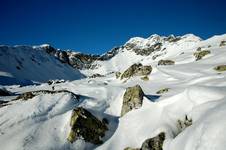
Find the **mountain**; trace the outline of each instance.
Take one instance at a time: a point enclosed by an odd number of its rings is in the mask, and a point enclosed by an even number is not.
[[[79,72],[81,71],[78,70],[73,68],[69,65],[60,61],[54,57],[45,52],[42,46],[36,46],[32,47],[28,46],[0,46],[0,84],[6,85],[9,84],[20,84],[24,85],[31,84],[34,82],[46,82],[51,79],[59,79],[72,80],[79,79],[84,76]]]
[[[123,45],[116,47],[102,55],[90,55],[68,50],[64,51],[45,44],[40,46],[0,46],[0,66],[1,76],[0,91],[0,138],[1,150],[40,150],[44,149],[69,150],[90,150],[94,149],[101,150],[187,150],[224,150],[226,146],[226,117],[226,34],[212,37],[204,40],[192,34],[187,34],[183,36],[160,36],[155,34],[147,38],[136,37],[131,39]],[[67,82],[57,79],[69,80]],[[53,80],[46,83],[49,79]]]

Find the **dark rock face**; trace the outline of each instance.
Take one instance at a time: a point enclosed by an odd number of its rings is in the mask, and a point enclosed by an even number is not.
[[[196,59],[196,61],[200,60],[207,55],[211,53],[209,50],[201,50],[203,51],[198,51],[194,53],[194,55]]]
[[[142,89],[139,85],[135,85],[137,86],[129,87],[127,88],[125,93],[123,97],[123,103],[121,112],[121,116],[125,115],[128,112],[134,109],[137,109],[141,107],[142,106],[144,93]]]
[[[174,65],[176,63],[174,61],[170,60],[159,60],[158,63],[158,65]]]
[[[140,64],[134,64],[127,69],[121,76],[121,79],[133,77],[131,76],[146,76],[150,74],[152,70],[152,67],[150,66],[143,66],[143,65],[139,63]]]
[[[214,68],[217,72],[218,71],[221,72],[226,71],[226,65],[220,65]]]
[[[79,69],[93,69],[98,66],[94,65],[93,63],[98,60],[99,61],[109,60],[110,59],[116,55],[119,51],[121,47],[116,47],[104,54],[100,56],[101,55],[93,55],[80,53],[68,50],[69,51],[60,50],[56,49],[53,47],[49,45],[46,45],[42,47],[47,53],[55,57],[63,63],[67,63],[68,64],[74,68]]]
[[[89,142],[95,144],[100,144],[104,141],[101,140],[102,137],[104,137],[105,133],[108,129],[107,125],[99,120],[88,111],[85,109],[81,107],[77,107],[79,108],[75,108],[72,113],[70,122],[71,130],[67,139],[68,141],[72,143],[78,139],[78,138],[82,138],[87,142]]]
[[[164,139],[165,141],[165,134],[166,133],[162,132],[155,137],[145,140],[142,145],[141,150],[162,150]]]

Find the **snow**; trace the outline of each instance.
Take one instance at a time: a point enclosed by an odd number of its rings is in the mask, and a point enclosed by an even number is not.
[[[127,147],[140,148],[143,142],[147,139],[156,136],[162,131],[166,133],[166,139],[163,145],[163,150],[224,150],[226,146],[226,72],[219,73],[213,69],[216,65],[226,64],[226,46],[219,47],[220,42],[226,39],[226,35],[216,36],[206,40],[202,40],[196,36],[190,34],[180,37],[183,38],[175,43],[164,43],[165,50],[165,54],[154,60],[149,56],[141,56],[122,48],[117,55],[106,61],[100,61],[94,62],[100,66],[93,70],[84,70],[81,72],[87,75],[97,73],[107,75],[104,77],[79,79],[79,74],[77,70],[71,70],[68,65],[63,67],[66,74],[60,76],[64,79],[72,76],[65,76],[71,71],[70,75],[75,75],[77,80],[54,84],[55,90],[67,90],[82,96],[79,101],[69,93],[41,94],[33,98],[26,101],[10,101],[11,105],[0,108],[0,138],[1,150],[18,150],[27,149],[31,150],[52,149],[74,149],[83,150],[87,149],[108,150],[122,150]],[[66,141],[70,128],[69,123],[72,109],[78,106],[83,107],[90,110],[98,119],[107,118],[109,122],[109,132],[107,130],[103,145],[95,145],[88,143],[81,139],[78,140],[72,144]],[[141,86],[145,94],[143,104],[141,108],[130,111],[122,117],[120,116],[123,99],[123,95],[127,87],[136,85],[137,83]],[[149,77],[150,81],[144,81],[137,77],[133,77],[125,82],[115,78],[113,71],[123,71],[133,64],[139,62],[145,65],[151,65],[153,70]],[[0,51],[5,56],[0,61],[1,75],[18,79],[22,76],[17,70],[13,69],[9,62],[9,67],[4,66],[6,58],[15,62],[11,47],[5,51]],[[51,90],[52,86],[45,83],[38,85],[30,85],[21,87],[17,86],[7,86],[3,85],[7,90],[15,94],[39,90]],[[199,47],[210,50],[211,54],[196,62],[193,54]],[[50,69],[51,74],[43,75],[42,80],[34,72],[23,75],[25,77],[31,80],[39,81],[52,77],[59,77],[54,74]],[[156,38],[164,39],[156,34],[146,39],[140,38],[134,38],[129,41],[136,42],[143,46],[148,42],[155,42]],[[192,125],[181,132],[178,126],[178,120],[183,120],[186,114],[192,121]],[[171,59],[175,61],[175,65],[167,66],[157,66],[158,59]],[[59,62],[53,58],[46,55],[43,59],[50,59],[51,68]],[[169,88],[168,92],[161,95],[155,94],[161,88]],[[11,97],[0,97],[1,100],[10,100]],[[32,71],[31,66],[25,68]],[[28,51],[25,57],[32,52]],[[37,56],[42,52],[38,51]],[[31,73],[35,76],[31,78]],[[40,69],[37,74],[43,70]],[[17,56],[23,55],[19,53]]]
[[[0,84],[10,85],[11,84],[17,84],[28,85],[33,83],[31,82],[45,82],[49,80],[50,79],[61,79],[72,80],[79,79],[83,76],[82,75],[78,70],[76,70],[68,65],[62,63],[52,56],[51,56],[45,52],[39,47],[34,48],[29,46],[17,46],[13,47],[7,46],[0,46]]]

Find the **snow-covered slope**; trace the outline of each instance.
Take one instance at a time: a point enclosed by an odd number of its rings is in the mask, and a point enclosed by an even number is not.
[[[50,79],[58,79],[73,80],[78,79],[82,77],[82,74],[77,70],[68,65],[61,62],[52,56],[48,54],[41,47],[35,46],[37,47],[23,46],[16,46],[12,47],[8,46],[0,46],[0,84],[8,85],[13,84],[30,84],[33,82],[31,81],[40,82],[44,82],[49,80]]]
[[[64,92],[42,93],[28,100],[19,100],[11,101],[16,96],[0,96],[0,103],[0,140],[1,150],[20,150],[27,149],[31,150],[54,149],[74,149],[83,150],[87,149],[108,150],[123,150],[127,147],[136,148],[140,148],[145,140],[156,136],[161,132],[165,132],[165,139],[163,145],[163,150],[224,150],[226,146],[226,71],[218,71],[214,69],[218,65],[226,65],[226,44],[222,44],[222,41],[226,41],[226,35],[216,36],[206,40],[202,40],[194,35],[189,34],[181,37],[161,37],[154,35],[147,39],[138,38],[134,38],[130,40],[123,46],[119,48],[112,58],[105,60],[98,60],[94,62],[97,68],[80,71],[88,75],[98,73],[104,75],[96,78],[85,78],[69,82],[50,85],[46,83],[37,86],[33,85],[21,87],[15,86],[5,86],[6,90],[17,95],[26,92],[44,90],[52,91],[54,85],[54,91],[62,91]],[[103,139],[103,144],[99,145],[92,144],[80,138],[73,143],[66,141],[70,131],[70,119],[72,111],[76,107],[82,107],[88,110],[100,120],[104,118],[108,119],[108,130]],[[141,108],[135,109],[121,117],[121,110],[123,103],[123,96],[127,87],[133,86],[139,84],[145,93]],[[127,80],[116,79],[114,72],[118,71],[122,72],[134,63],[139,63],[152,66],[152,73],[148,75],[149,81],[144,81],[138,76],[134,76]],[[162,43],[160,47],[155,48],[150,54],[137,54],[139,50],[148,49],[157,43]],[[181,129],[178,123],[184,120],[185,116],[192,120],[192,124],[186,128]],[[167,59],[175,61],[175,65],[158,65],[158,61],[162,59]],[[196,60],[194,53],[205,51],[210,51],[210,53],[199,60]],[[155,93],[164,88],[168,88],[167,92],[159,94]],[[132,43],[133,48],[128,48],[128,43]],[[78,97],[74,97],[72,93],[79,95]],[[162,55],[153,59],[157,54]]]

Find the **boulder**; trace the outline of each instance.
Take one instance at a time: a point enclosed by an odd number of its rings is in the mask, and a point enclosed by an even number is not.
[[[214,68],[216,71],[220,71],[221,72],[226,71],[226,65],[221,65],[217,66]]]
[[[95,74],[94,74],[88,77],[91,78],[103,77],[105,76],[97,73]]]
[[[81,107],[76,107],[72,112],[70,123],[71,130],[67,138],[68,141],[72,143],[78,139],[79,138],[81,138],[88,142],[95,144],[101,144],[104,142],[100,139],[103,137],[104,137],[105,133],[108,129],[107,125],[103,122],[98,119],[87,110]]]
[[[142,144],[141,148],[134,148],[128,147],[123,150],[163,150],[163,145],[165,138],[165,134],[166,133],[162,132],[160,133],[156,136],[152,138],[150,138],[144,141]]]
[[[130,87],[127,88],[125,93],[123,97],[123,103],[121,112],[121,116],[125,115],[128,112],[134,109],[137,109],[141,107],[142,106],[144,93],[142,89],[139,85],[134,85],[136,86]]]
[[[142,145],[141,150],[162,150],[163,145],[165,138],[165,134],[166,133],[162,132],[161,133],[154,137],[149,139],[145,140]]]
[[[226,46],[226,41],[221,41],[220,46],[220,47],[225,46]]]
[[[158,65],[174,65],[176,63],[172,60],[159,60],[158,63]]]
[[[131,66],[126,70],[124,72],[121,76],[121,79],[133,77],[131,76],[145,76],[150,74],[152,70],[152,67],[150,66],[144,66],[140,63],[136,64],[134,64]]]
[[[140,78],[144,81],[148,81],[149,79],[149,77],[148,76],[144,76]]]
[[[115,75],[116,75],[116,79],[120,78],[121,74],[121,72],[116,72]]]
[[[211,53],[209,50],[201,50],[203,51],[198,51],[194,53],[194,55],[196,59],[196,61],[200,60],[207,55]]]
[[[160,89],[160,90],[155,93],[157,94],[162,94],[168,92],[170,88],[162,88],[164,89]]]

